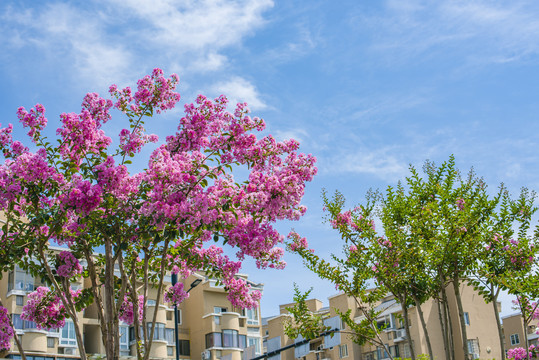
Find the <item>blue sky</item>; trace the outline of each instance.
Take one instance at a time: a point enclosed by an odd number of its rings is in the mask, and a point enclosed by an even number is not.
[[[319,176],[308,186],[305,201],[310,210],[299,223],[278,225],[284,234],[292,227],[307,237],[311,246],[323,254],[341,249],[339,237],[322,222],[321,188],[343,191],[351,206],[362,201],[368,188],[384,188],[406,177],[409,163],[419,167],[427,159],[440,163],[454,153],[459,169],[466,170],[473,166],[494,190],[503,181],[515,195],[522,186],[539,190],[538,144],[539,82],[539,4],[534,1],[346,1],[307,0],[303,1],[241,0],[231,1],[99,0],[93,1],[3,1],[0,5],[0,124],[17,123],[15,112],[20,105],[29,108],[39,102],[45,105],[51,129],[55,129],[61,112],[78,112],[85,92],[105,94],[109,84],[130,85],[156,67],[179,74],[182,103],[193,101],[198,92],[213,97],[223,93],[233,101],[247,101],[253,113],[266,119],[268,132],[280,139],[293,137],[301,141],[301,150],[318,157]],[[293,281],[305,289],[314,285],[313,295],[323,300],[336,291],[306,271],[297,257],[287,254],[288,269],[281,271],[257,271],[250,262],[244,268],[253,280],[265,283],[262,311],[264,317],[278,312],[278,305],[292,300]],[[163,138],[176,129],[180,109],[149,121],[146,128]],[[107,127],[114,135],[123,127],[120,115]],[[504,303],[504,313],[512,312],[508,303]],[[145,167],[146,157],[135,165]]]

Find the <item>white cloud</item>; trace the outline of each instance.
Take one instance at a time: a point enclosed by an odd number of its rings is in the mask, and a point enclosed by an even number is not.
[[[319,169],[325,172],[335,174],[344,174],[348,173],[357,174],[368,174],[373,175],[383,180],[388,182],[403,178],[408,173],[408,166],[393,155],[396,150],[388,147],[374,150],[368,150],[364,148],[354,149],[347,152],[342,152],[319,163]]]
[[[43,61],[49,60],[51,64],[67,69],[71,67],[83,78],[101,86],[113,79],[118,82],[130,82],[136,77],[157,66],[173,71],[186,69],[196,73],[214,72],[224,69],[228,63],[227,57],[222,53],[225,48],[241,45],[244,38],[251,35],[265,23],[263,13],[274,5],[272,0],[243,0],[233,1],[219,0],[187,1],[157,0],[153,1],[139,0],[104,0],[99,3],[88,3],[83,6],[76,6],[72,3],[54,3],[31,8],[15,7],[6,7],[0,18],[3,22],[0,26],[4,39],[0,39],[0,51],[5,56],[17,57],[16,51],[24,47],[37,49]]]
[[[233,77],[228,80],[214,84],[211,88],[210,91],[218,96],[222,94],[226,95],[229,100],[229,104],[233,106],[239,102],[247,102],[248,106],[251,110],[259,110],[267,108],[267,105],[261,100],[260,95],[254,85],[245,79],[238,77]]]
[[[115,5],[125,11],[136,16],[146,24],[150,26],[143,37],[150,41],[154,41],[172,47],[178,47],[178,51],[209,48],[217,49],[236,44],[245,36],[264,23],[262,12],[273,6],[273,0],[255,0],[233,1],[222,0],[186,1],[180,2],[169,0],[156,0],[152,1],[140,0],[114,0]]]

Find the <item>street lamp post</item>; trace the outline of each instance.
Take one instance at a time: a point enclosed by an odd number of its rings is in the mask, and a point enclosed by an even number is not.
[[[177,304],[174,304],[174,310],[175,330],[176,356],[176,360],[179,360],[179,329],[178,331],[179,317],[178,308]],[[186,292],[188,293],[195,287],[203,281],[200,279],[196,279],[191,283],[190,287]],[[172,273],[171,280],[172,286],[174,286],[177,282],[177,274]]]

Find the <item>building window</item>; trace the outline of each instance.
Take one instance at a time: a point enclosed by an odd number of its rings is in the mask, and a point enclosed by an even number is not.
[[[20,314],[12,314],[12,319],[13,325],[15,329],[23,329],[23,321],[20,316]]]
[[[23,328],[26,329],[37,329],[37,324],[35,322],[27,320],[24,320],[23,323]]]
[[[220,314],[224,312],[227,312],[227,308],[221,307],[214,307],[214,313],[216,314]]]
[[[165,334],[167,342],[170,345],[175,345],[174,330],[175,329],[170,328],[166,328],[165,330]]]
[[[386,349],[388,348],[388,344],[384,344],[386,345],[383,347],[377,347],[377,359],[384,359],[389,358],[389,355]]]
[[[398,358],[400,355],[399,349],[398,345],[394,345],[389,347],[390,355],[394,358]]]
[[[258,337],[252,337],[248,336],[247,339],[247,347],[254,346],[255,352],[257,354],[261,354],[260,343],[260,338]]]
[[[24,296],[18,295],[16,297],[16,305],[19,306],[23,306],[24,304]]]
[[[464,312],[464,319],[465,325],[470,325],[469,313],[468,312]]]
[[[221,321],[220,323],[220,316],[214,316],[214,322],[216,325],[220,325]]]
[[[166,314],[166,319],[167,321],[171,321],[173,318],[173,311],[167,311]]]
[[[165,340],[165,324],[161,323],[155,323],[155,328],[153,338],[153,340]],[[152,323],[147,323],[147,326],[148,336],[150,336],[152,328]]]
[[[374,360],[374,353],[372,352],[370,352],[364,355],[364,360]]]
[[[28,274],[24,270],[17,266],[15,272],[10,272],[8,275],[8,292],[12,290],[34,291],[35,289],[34,283],[34,279],[32,275]]]
[[[520,343],[519,338],[518,332],[517,334],[514,334],[510,335],[511,345],[518,345]]]
[[[120,346],[120,350],[129,350],[129,338],[128,333],[129,329],[128,326],[122,325],[121,324],[119,328],[120,336],[119,344]]]
[[[244,309],[244,314],[247,318],[247,324],[250,325],[258,325],[259,323],[258,316],[256,308],[252,308],[254,309]]]
[[[156,305],[156,301],[152,299],[147,299],[146,305],[149,306],[154,306]]]
[[[189,340],[179,340],[179,355],[188,356],[190,356],[190,344]]]
[[[393,328],[392,320],[390,315],[386,315],[377,319],[377,327],[380,329],[386,329]]]
[[[236,330],[223,330],[223,347],[227,347],[238,348],[238,331]]]
[[[168,346],[167,349],[167,356],[172,357],[174,354],[174,347],[172,346]]]
[[[214,332],[216,333],[212,333],[206,334],[206,349],[214,347],[222,347],[222,344],[221,333]]]
[[[407,358],[411,357],[410,345],[408,343],[404,343],[402,348],[403,350],[402,358]],[[414,346],[414,342],[412,340],[412,347]]]
[[[339,345],[339,354],[340,358],[343,358],[348,357],[348,353],[347,344],[343,344],[345,345]]]
[[[247,342],[246,337],[247,339],[246,335],[239,335],[238,340],[239,338],[239,348],[244,349],[247,347]]]
[[[74,324],[72,320],[66,320],[63,328],[60,334],[60,345],[77,345]]]
[[[47,337],[47,347],[50,348],[54,348],[55,346],[55,339],[51,337]]]
[[[471,339],[467,340],[468,351],[471,356],[472,354],[472,359],[476,359],[479,358],[479,344],[477,339]]]

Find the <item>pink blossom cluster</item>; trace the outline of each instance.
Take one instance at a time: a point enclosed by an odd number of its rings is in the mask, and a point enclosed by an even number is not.
[[[140,125],[131,131],[127,129],[122,129],[120,133],[120,147],[124,152],[128,154],[132,154],[139,153],[144,145],[151,142],[155,144],[158,140],[158,136],[154,134],[145,134],[144,128]]]
[[[29,129],[28,136],[35,142],[39,135],[41,130],[45,128],[47,124],[47,120],[44,115],[45,114],[45,110],[44,106],[40,104],[36,104],[28,113],[22,106],[17,111],[17,116],[25,128],[28,127]]]
[[[525,268],[533,264],[534,259],[531,254],[534,246],[533,244],[527,245],[526,243],[513,239],[504,239],[500,234],[494,234],[493,239],[485,248],[488,251],[493,251],[497,250],[502,251],[508,262],[513,266],[517,268]]]
[[[461,211],[464,210],[465,202],[465,200],[461,198],[459,198],[458,200],[457,198],[456,204],[457,208]]]
[[[111,116],[109,112],[113,105],[112,100],[108,99],[104,99],[100,97],[97,93],[88,93],[83,100],[82,107],[83,111],[85,110],[89,112],[92,119],[93,119],[99,124],[103,124],[110,120]]]
[[[231,278],[224,282],[228,292],[227,298],[233,306],[241,308],[256,308],[261,298],[261,294],[258,290],[252,291],[250,285],[246,283],[245,279],[239,278]]]
[[[0,350],[9,350],[11,346],[11,339],[13,338],[14,334],[13,328],[11,327],[10,322],[9,314],[6,308],[0,306]]]
[[[57,274],[62,277],[70,278],[77,275],[81,273],[83,269],[78,260],[70,251],[61,251],[57,256],[57,261],[58,265],[57,270]]]
[[[334,229],[337,229],[344,226],[346,227],[351,225],[352,224],[352,220],[351,211],[345,211],[347,212],[337,214],[334,219],[330,220],[330,223]]]
[[[528,354],[525,349],[521,347],[510,349],[507,352],[507,357],[508,359],[519,360],[523,360],[528,359],[528,355],[530,359],[537,359],[539,356],[539,348],[532,344],[533,345],[530,345],[528,349]]]
[[[92,117],[92,113],[84,108],[81,114],[69,113],[64,113],[60,115],[62,127],[57,129],[57,134],[61,136],[62,142],[58,149],[64,160],[71,160],[74,166],[79,166],[83,158],[90,154],[98,155],[102,151],[106,150],[112,141],[110,137],[106,136],[104,131],[100,129],[102,124],[103,117]],[[96,109],[94,112],[98,112]]]
[[[112,85],[109,89],[110,94],[114,96],[117,100],[114,106],[118,109],[124,112],[130,111],[140,116],[147,107],[155,108],[158,114],[163,110],[172,109],[180,99],[180,94],[174,91],[179,81],[179,77],[175,74],[171,75],[170,79],[165,78],[161,69],[157,68],[153,70],[152,75],[148,75],[144,77],[137,82],[137,91],[133,97],[129,87],[119,90],[116,85]]]
[[[89,181],[84,180],[79,175],[73,177],[71,184],[71,188],[66,189],[64,193],[59,196],[59,200],[60,204],[63,209],[71,209],[82,216],[86,216],[100,205],[102,198],[102,190],[99,184],[93,184]]]
[[[176,305],[180,305],[183,301],[189,297],[189,293],[187,293],[184,289],[184,284],[180,282],[179,282],[175,284],[175,285],[168,288],[164,295],[164,302],[167,302]]]
[[[39,287],[33,292],[27,295],[27,302],[25,306],[23,306],[21,317],[22,319],[35,322],[38,329],[54,329],[63,327],[65,324],[65,318],[66,314],[64,306],[60,298],[52,293],[48,287]]]
[[[119,310],[119,319],[127,324],[132,325],[134,322],[134,308],[133,303],[129,295],[125,295],[122,303]],[[143,304],[144,300],[144,296],[139,294],[138,299],[138,319],[140,324],[143,319],[143,315],[144,308]]]
[[[291,231],[288,235],[288,240],[290,240],[289,247],[290,251],[297,251],[301,249],[306,250],[308,249],[308,243],[306,238],[301,236],[297,233],[295,231]],[[312,248],[310,251],[314,251]]]

